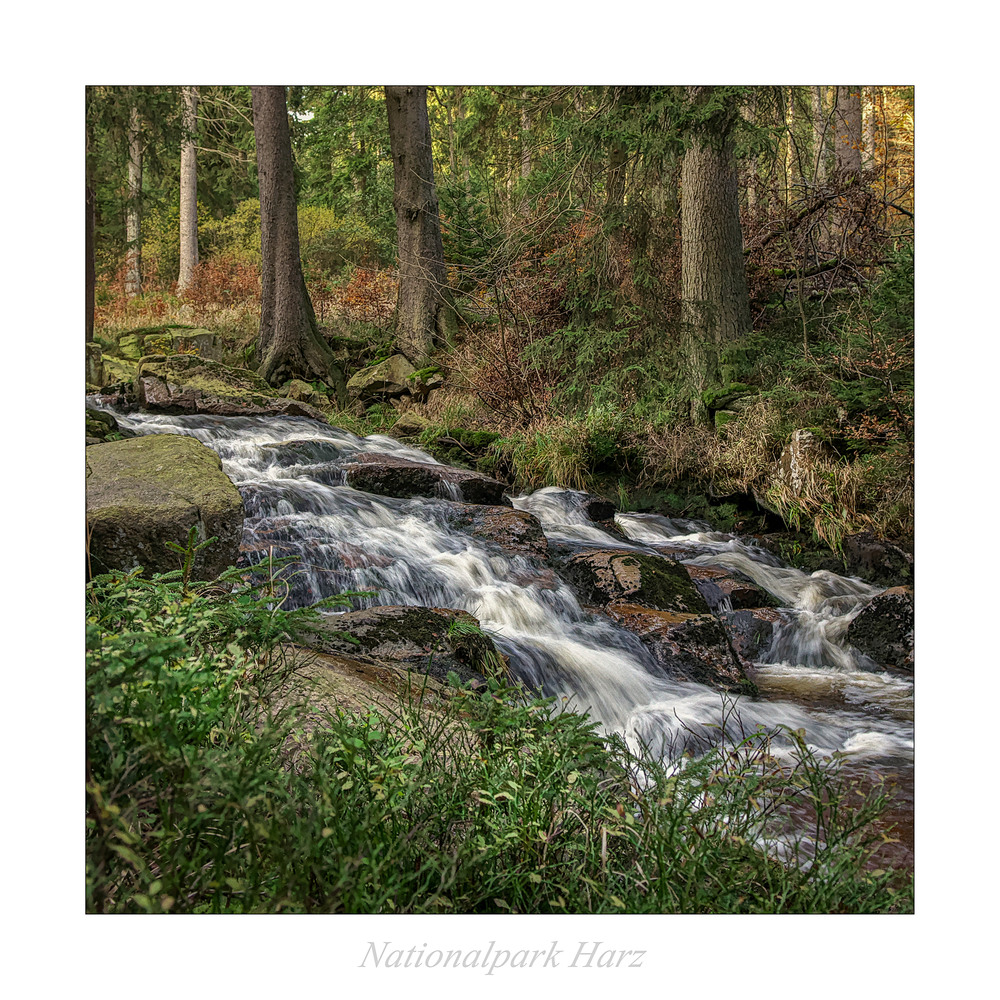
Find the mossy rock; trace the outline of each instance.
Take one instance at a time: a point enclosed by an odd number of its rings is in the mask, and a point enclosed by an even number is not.
[[[755,391],[752,387],[740,382],[732,382],[719,389],[707,390],[702,393],[701,399],[708,410],[719,410],[726,409],[730,403],[742,396],[747,395]]]
[[[141,358],[135,380],[137,396],[140,406],[149,411],[175,414],[196,413],[224,416],[278,415],[305,416],[326,423],[328,419],[323,412],[307,403],[279,397],[259,375],[246,369],[230,367],[218,362],[192,355],[157,355]]]
[[[576,553],[561,562],[559,572],[577,591],[584,603],[602,605],[618,602],[640,605],[657,610],[699,615],[709,613],[708,605],[690,578],[684,566],[675,560],[631,550],[619,549],[591,549]]]
[[[358,490],[379,495],[402,498],[421,497],[437,497],[466,503],[511,506],[505,494],[509,487],[504,483],[474,471],[455,468],[444,465],[418,462],[382,453],[359,453],[344,468],[347,484]]]
[[[237,561],[245,511],[240,493],[222,470],[220,456],[193,438],[179,435],[147,435],[93,446],[86,453],[86,495],[90,570],[95,573],[143,567],[147,574],[180,569],[181,557],[166,544],[170,541],[185,547],[192,526],[199,542],[215,536],[218,540],[198,553],[193,566],[194,579],[212,579]]]
[[[480,631],[478,620],[463,610],[410,606],[384,606],[326,617],[305,635],[303,641],[310,648],[326,653],[337,653],[405,665],[407,669],[421,671],[439,680],[445,680],[449,672],[455,672],[463,681],[477,680],[506,671],[506,663],[491,639]]]

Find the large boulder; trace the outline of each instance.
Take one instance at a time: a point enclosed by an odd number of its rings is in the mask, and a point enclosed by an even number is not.
[[[347,654],[356,659],[395,663],[443,681],[452,670],[463,680],[477,680],[506,671],[506,662],[489,637],[480,632],[477,619],[463,610],[407,606],[384,606],[325,617],[302,639],[308,647],[327,654]]]
[[[843,540],[843,553],[845,562],[849,570],[869,582],[882,586],[908,585],[913,582],[913,553],[888,540],[878,538],[869,532],[846,536]]]
[[[326,416],[313,406],[293,399],[279,398],[263,379],[249,370],[229,367],[220,363],[192,355],[154,356],[144,357],[139,364],[135,384],[138,403],[144,410],[171,414],[196,413],[225,416],[279,415],[284,416],[305,416],[326,423]]]
[[[661,669],[670,677],[690,680],[728,691],[754,691],[753,685],[747,674],[747,665],[735,654],[719,621],[712,614],[694,614],[655,610],[642,606],[624,603],[612,603],[604,611],[621,626],[637,635],[650,650]]]
[[[119,336],[117,344],[119,353],[122,357],[136,361],[145,356],[164,352],[175,353],[196,354],[203,358],[217,359],[224,352],[222,338],[204,328],[182,327],[173,327],[151,328],[129,331]]]
[[[211,579],[237,561],[244,514],[240,493],[222,470],[220,456],[193,438],[179,435],[149,435],[92,446],[86,452],[86,495],[90,569],[94,573],[143,567],[147,574],[180,569],[181,557],[166,544],[172,542],[185,546],[193,526],[200,542],[215,536],[218,540],[197,553],[192,572],[194,579]]]
[[[879,665],[911,673],[914,668],[914,612],[913,591],[907,587],[894,587],[879,594],[866,604],[850,623],[847,633],[847,641],[858,650]]]
[[[375,365],[365,368],[353,375],[347,384],[347,390],[350,397],[364,403],[381,401],[409,394],[412,386],[410,379],[417,370],[402,354],[396,354]]]
[[[548,553],[548,543],[538,519],[527,512],[500,505],[489,505],[448,503],[445,516],[450,526],[479,539],[498,546],[506,554],[515,553],[544,560]]]
[[[421,496],[446,498],[473,504],[510,505],[510,501],[504,495],[509,488],[506,484],[479,473],[437,464],[424,463],[384,454],[367,452],[354,455],[352,463],[343,466],[348,485],[362,491],[390,497],[407,498]]]
[[[651,609],[698,615],[709,613],[709,607],[688,575],[684,566],[672,559],[627,549],[586,549],[561,560],[558,571],[576,590],[585,604],[606,605],[612,602],[623,602],[643,605]]]

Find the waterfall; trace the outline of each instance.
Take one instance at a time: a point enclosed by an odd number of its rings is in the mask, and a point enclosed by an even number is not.
[[[454,495],[401,499],[371,495],[346,486],[343,466],[360,452],[375,452],[438,466],[432,456],[379,434],[365,438],[304,418],[177,416],[115,413],[120,425],[141,434],[165,433],[191,435],[220,454],[224,469],[243,495],[246,514],[240,557],[252,565],[270,556],[295,556],[286,606],[302,605],[345,590],[376,592],[360,606],[399,604],[463,609],[475,616],[509,659],[513,672],[530,686],[596,718],[607,732],[618,732],[634,746],[675,747],[718,731],[724,710],[720,693],[704,685],[666,677],[638,638],[599,613],[582,607],[571,588],[537,558],[504,550],[453,525]],[[804,729],[809,743],[820,753],[844,752],[856,759],[908,767],[912,756],[912,682],[860,664],[844,641],[848,622],[879,588],[825,571],[809,574],[784,566],[766,550],[697,521],[618,513],[612,531],[591,522],[583,511],[580,493],[549,487],[513,500],[514,506],[536,516],[553,547],[630,548],[651,553],[666,550],[686,563],[736,570],[772,595],[784,610],[770,647],[757,665],[764,698],[739,700],[736,711],[743,730]]]

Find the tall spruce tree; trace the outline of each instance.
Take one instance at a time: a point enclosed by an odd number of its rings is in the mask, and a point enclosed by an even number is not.
[[[300,258],[296,202],[285,88],[280,86],[252,87],[252,104],[257,153],[261,225],[262,280],[261,322],[257,347],[258,373],[275,387],[291,379],[319,380],[334,388],[341,402],[346,402],[346,388],[343,375],[330,349],[319,333],[313,308],[305,285]]]

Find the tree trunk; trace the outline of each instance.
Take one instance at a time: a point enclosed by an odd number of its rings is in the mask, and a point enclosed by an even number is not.
[[[704,388],[718,381],[718,347],[750,332],[751,322],[739,213],[738,177],[727,123],[723,122],[705,132],[693,135],[683,160],[681,180],[681,239],[682,265],[681,316],[687,350],[691,387],[695,390],[694,415],[701,418],[705,411],[699,397]],[[699,87],[688,90],[693,100],[702,100],[711,89]]]
[[[825,87],[821,86],[813,86],[812,92],[813,127],[814,147],[813,153],[815,166],[814,179],[816,185],[821,186],[825,183],[827,174],[828,126],[824,97]]]
[[[142,157],[141,126],[137,107],[132,105],[128,133],[128,197],[126,213],[126,238],[127,242],[126,257],[125,290],[130,297],[141,293],[141,213]]]
[[[320,335],[301,269],[291,146],[284,86],[251,87],[254,129],[257,152],[261,223],[262,273],[261,327],[257,346],[258,373],[274,387],[296,378],[306,381],[321,381],[334,388],[342,406],[346,401],[346,388],[343,376],[330,349]]]
[[[195,266],[198,262],[197,183],[197,147],[196,143],[198,87],[184,87],[183,92],[183,123],[184,135],[181,148],[180,175],[180,261],[177,288],[178,295],[183,294],[191,283]]]
[[[94,230],[95,198],[94,191],[88,176],[86,183],[86,214],[85,247],[86,264],[85,277],[86,321],[86,342],[94,341],[94,321],[96,282],[96,272],[94,250]]]
[[[863,90],[864,97],[863,108],[863,167],[867,172],[875,169],[876,163],[875,154],[877,127],[876,121],[877,117],[877,93],[879,88],[867,87]]]
[[[862,124],[860,87],[837,86],[837,100],[834,117],[836,162],[838,170],[856,174],[860,174],[862,167]]]
[[[425,364],[434,346],[453,343],[456,320],[447,286],[437,198],[434,182],[430,132],[426,101],[426,87],[385,87],[391,150],[394,164],[394,204],[397,226],[399,266],[399,286],[396,315],[396,332],[399,349],[413,364]]]

